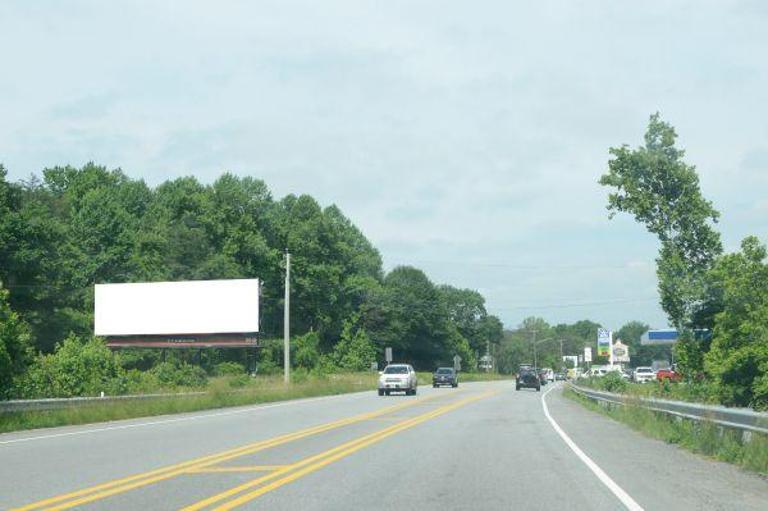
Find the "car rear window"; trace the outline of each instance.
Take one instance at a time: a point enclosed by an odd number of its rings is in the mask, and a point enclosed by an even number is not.
[[[387,374],[404,374],[408,373],[408,370],[406,366],[390,366],[385,369],[384,373]]]
[[[453,369],[449,368],[440,368],[437,370],[437,374],[453,374]]]

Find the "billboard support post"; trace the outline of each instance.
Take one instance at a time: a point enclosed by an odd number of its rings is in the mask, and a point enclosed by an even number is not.
[[[284,381],[286,384],[290,382],[290,310],[290,253],[286,250],[285,256],[286,258],[285,294],[284,301]]]

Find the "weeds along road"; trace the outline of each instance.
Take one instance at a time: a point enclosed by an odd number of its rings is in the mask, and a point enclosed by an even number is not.
[[[515,391],[512,382],[467,383],[456,389],[421,388],[417,397],[378,397],[375,391],[339,396],[182,415],[0,435],[0,509],[220,510],[233,509],[305,510],[322,509],[345,510],[374,509],[508,509],[519,506],[529,509],[676,509],[767,509],[768,481],[724,463],[710,461],[640,435],[561,396],[561,388],[549,385],[545,392]]]

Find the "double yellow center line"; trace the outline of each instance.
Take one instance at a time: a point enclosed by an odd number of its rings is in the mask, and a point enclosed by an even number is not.
[[[257,442],[219,453],[198,458],[177,464],[96,485],[73,492],[49,498],[17,508],[13,511],[64,510],[106,498],[185,474],[202,472],[214,465],[348,425],[372,419],[431,401],[439,396],[430,396],[371,412],[343,419]],[[275,480],[270,484],[225,503],[215,509],[230,509],[320,468],[355,451],[391,435],[488,395],[482,394],[447,405],[411,419],[404,420],[384,429],[290,465],[270,467],[275,469],[269,474],[199,502],[184,509],[189,511],[201,509],[269,481]]]
[[[211,497],[200,501],[190,506],[183,508],[182,511],[198,511],[234,496],[238,496],[216,507],[211,511],[228,511],[255,499],[260,496],[307,475],[388,437],[475,401],[489,397],[497,392],[486,392],[438,408],[432,411],[401,422],[371,434],[356,439],[295,463]],[[258,486],[255,490],[246,493],[242,493]]]

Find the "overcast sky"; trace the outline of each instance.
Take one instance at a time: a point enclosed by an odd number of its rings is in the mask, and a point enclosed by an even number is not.
[[[611,146],[640,144],[649,114],[657,110],[676,127],[689,162],[697,165],[704,193],[723,214],[720,226],[728,250],[750,233],[768,239],[768,1],[619,2],[615,1],[457,2],[276,1],[272,2],[52,2],[7,0],[0,3],[0,159],[14,181],[53,165],[81,165],[91,160],[153,184],[189,174],[208,184],[225,170],[264,179],[277,198],[289,193],[314,195],[323,205],[337,204],[381,250],[387,270],[400,263],[422,267],[435,282],[477,289],[486,296],[488,308],[512,328],[530,314],[558,323],[589,318],[616,329],[631,318],[666,327],[657,299],[655,270],[656,240],[629,217],[606,218],[606,190],[597,185]]]

